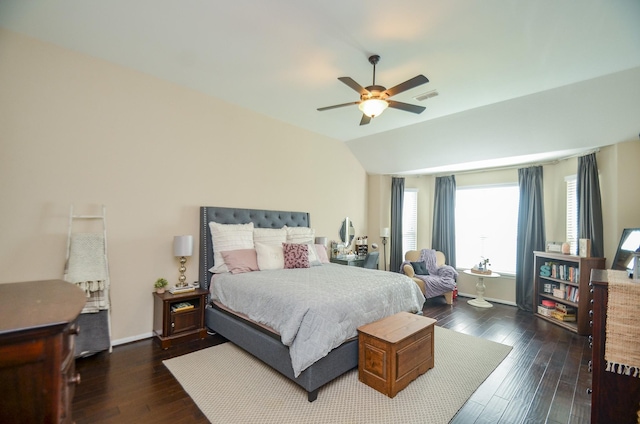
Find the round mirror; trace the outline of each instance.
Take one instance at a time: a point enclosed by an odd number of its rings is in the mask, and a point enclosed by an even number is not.
[[[343,222],[340,231],[340,237],[341,241],[345,244],[345,247],[349,247],[355,235],[355,231],[351,221],[347,216]]]

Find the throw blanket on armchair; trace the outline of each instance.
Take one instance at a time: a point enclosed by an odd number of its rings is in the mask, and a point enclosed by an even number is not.
[[[437,266],[436,255],[436,251],[432,249],[421,249],[420,262],[424,262],[430,275],[414,275],[414,278],[422,279],[425,283],[425,298],[431,298],[442,295],[447,292],[455,290],[456,284],[455,279],[458,275],[457,271],[449,265]],[[401,273],[404,273],[404,265],[410,262],[404,261],[401,267]]]

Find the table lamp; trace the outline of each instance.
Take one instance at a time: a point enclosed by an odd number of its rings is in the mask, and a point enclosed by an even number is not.
[[[186,266],[185,265],[187,260],[186,258],[192,255],[193,251],[193,237],[190,235],[183,235],[174,237],[173,246],[174,256],[179,257],[180,261],[179,274],[180,272],[179,282],[176,287],[186,287],[186,275],[185,277]]]

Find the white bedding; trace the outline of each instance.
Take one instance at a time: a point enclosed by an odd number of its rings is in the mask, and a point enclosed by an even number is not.
[[[279,332],[283,343],[289,347],[294,372],[296,377],[309,366],[326,355],[346,340],[356,336],[358,327],[401,311],[414,312],[420,311],[425,299],[417,285],[407,276],[395,273],[334,264],[325,264],[308,268],[261,271],[238,274],[218,274],[213,276],[210,290],[213,298],[233,310],[244,314],[253,320],[266,325]]]

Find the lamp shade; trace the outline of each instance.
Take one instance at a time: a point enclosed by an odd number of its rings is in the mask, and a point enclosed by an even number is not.
[[[388,106],[388,102],[385,100],[372,98],[361,102],[359,105],[359,109],[366,115],[370,117],[375,117],[380,115]]]
[[[390,235],[390,229],[387,227],[383,227],[385,228],[382,228],[380,233],[380,237],[389,237]]]
[[[173,246],[174,256],[179,257],[185,257],[193,255],[193,237],[190,235],[182,235],[174,237]]]

